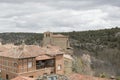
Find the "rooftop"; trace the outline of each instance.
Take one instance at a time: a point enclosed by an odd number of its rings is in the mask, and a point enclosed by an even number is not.
[[[35,80],[35,79],[27,77],[22,76],[18,76],[15,78],[10,80]]]
[[[69,36],[65,36],[61,34],[55,34],[57,35],[53,34],[52,37],[67,37]]]
[[[78,74],[76,73],[72,73],[74,74],[71,74],[67,77],[69,77],[69,80],[109,80],[111,79],[102,78],[90,76]]]
[[[63,53],[60,49],[60,48],[55,46],[51,46],[49,45],[45,47],[41,47],[36,45],[26,45],[14,46],[14,45],[10,47],[6,47],[3,45],[4,46],[0,46],[0,56],[8,57],[15,58],[22,58],[35,57],[40,56],[46,54],[50,56],[54,56],[59,54],[63,54]]]

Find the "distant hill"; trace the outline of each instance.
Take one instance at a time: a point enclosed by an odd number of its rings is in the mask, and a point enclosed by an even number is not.
[[[81,31],[65,32],[60,34],[68,35],[70,38],[70,42],[72,47],[74,47],[74,57],[76,57],[76,63],[78,64],[74,64],[73,69],[74,72],[76,72],[84,74],[92,73],[93,75],[98,76],[102,74],[107,75],[105,76],[116,75],[120,75],[120,28],[116,27],[117,28],[107,29],[99,30]],[[23,40],[24,40],[27,45],[35,44],[40,45],[42,42],[43,34],[41,33],[0,33],[0,39],[3,44],[10,43],[15,43],[13,44],[17,45],[21,44]],[[88,63],[82,60],[85,57],[84,54],[88,54],[90,57],[90,62]]]
[[[42,40],[43,36],[41,33],[0,33],[0,39],[2,43],[2,44],[13,43],[16,45],[20,45],[23,41],[28,45],[35,44],[40,44]]]

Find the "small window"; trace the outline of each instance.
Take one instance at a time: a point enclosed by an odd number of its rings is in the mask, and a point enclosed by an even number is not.
[[[33,76],[28,76],[31,78],[33,78]]]
[[[6,74],[6,79],[8,80],[9,78],[8,74]]]
[[[28,68],[32,68],[32,62],[28,62]]]
[[[62,69],[62,66],[60,65],[59,64],[57,69],[60,70]]]

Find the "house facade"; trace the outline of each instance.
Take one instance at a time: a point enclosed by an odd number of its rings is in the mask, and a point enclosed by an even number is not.
[[[0,54],[0,65],[1,75],[2,79],[9,80],[18,76],[24,76],[34,78],[36,78],[45,74],[53,74],[51,73],[58,74],[62,74],[60,75],[64,74],[64,65],[63,52],[59,50],[61,49],[55,46],[50,46],[42,47],[33,45],[29,46],[26,45],[22,46],[24,45],[20,46],[17,46],[13,48],[9,48],[1,49]],[[0,47],[0,48],[4,48],[2,47]]]

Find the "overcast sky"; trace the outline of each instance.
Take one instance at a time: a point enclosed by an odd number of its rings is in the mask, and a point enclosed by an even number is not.
[[[46,31],[62,32],[65,31],[75,31],[94,30],[99,29],[110,28],[118,26],[119,28],[120,24],[120,0],[0,0],[0,32],[36,32],[40,33]]]

